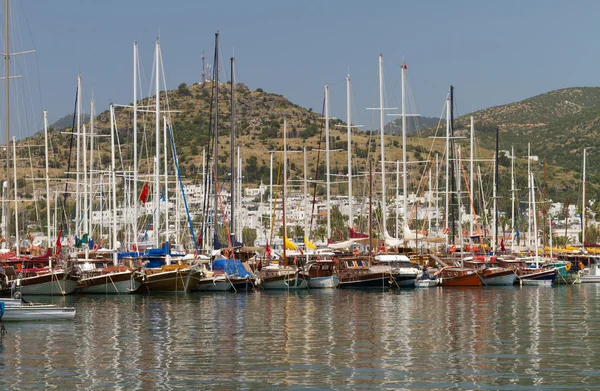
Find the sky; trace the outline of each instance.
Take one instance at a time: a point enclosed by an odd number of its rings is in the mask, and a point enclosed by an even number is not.
[[[213,60],[215,31],[220,31],[221,78],[229,79],[229,57],[236,57],[236,80],[248,86],[283,95],[300,106],[321,111],[324,85],[329,84],[332,116],[346,120],[346,74],[352,78],[352,122],[370,128],[378,126],[366,108],[378,106],[377,55],[383,53],[386,107],[400,107],[400,66],[407,61],[412,112],[439,118],[450,84],[454,85],[457,111],[459,115],[488,107],[517,101],[558,88],[599,85],[600,55],[597,45],[600,29],[596,19],[600,12],[600,2],[540,0],[467,1],[336,0],[324,1],[251,1],[61,0],[49,1],[21,0],[10,2],[10,53],[34,49],[36,53],[11,56],[11,84],[11,134],[21,138],[42,128],[42,110],[47,110],[50,123],[73,111],[77,74],[82,73],[84,106],[89,113],[89,102],[94,96],[98,112],[107,109],[110,102],[125,104],[132,102],[132,49],[134,41],[138,41],[142,65],[147,77],[142,82],[143,91],[151,91],[150,80],[155,40],[160,37],[167,87],[173,89],[183,82],[190,84],[200,81],[202,50],[210,64]],[[0,110],[0,142],[4,142],[4,110]],[[4,7],[2,3],[0,42],[4,48]],[[0,100],[4,106],[3,85]]]

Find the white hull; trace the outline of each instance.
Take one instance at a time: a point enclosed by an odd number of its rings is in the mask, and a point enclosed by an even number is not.
[[[582,275],[580,279],[581,279],[581,283],[600,283],[600,275]]]
[[[29,285],[21,286],[19,290],[23,296],[34,295],[65,295],[72,294],[75,290],[77,286],[77,281],[71,280],[60,279],[38,284]]]
[[[292,275],[290,279],[281,279],[274,281],[265,282],[261,282],[261,287],[266,290],[285,290],[306,289],[308,285],[306,280],[299,278],[296,280]]]
[[[92,294],[123,294],[132,292],[138,289],[141,284],[141,280],[131,278],[132,274],[130,271],[125,272],[113,273],[105,275],[86,278],[81,279],[79,292],[83,293]],[[125,276],[128,275],[129,279],[123,280],[121,277]]]
[[[416,280],[415,283],[415,287],[418,288],[426,288],[433,287],[437,286],[438,282],[437,280],[428,279],[426,280]]]
[[[5,307],[5,312],[2,321],[37,321],[60,320],[73,320],[76,314],[76,309],[72,307],[57,307],[53,305],[24,305],[22,306],[11,306]]]
[[[339,277],[334,275],[335,276],[319,277],[311,277],[308,285],[310,289],[336,288],[339,284],[340,280]]]
[[[546,286],[550,287],[554,284],[552,280],[545,280],[525,279],[521,279],[521,283],[522,285],[533,286]]]

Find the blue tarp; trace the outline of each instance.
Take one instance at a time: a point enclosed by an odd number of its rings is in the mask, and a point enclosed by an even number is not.
[[[0,320],[1,320],[4,314],[5,308],[5,304],[4,302],[0,302]]]
[[[249,277],[253,276],[245,269],[240,260],[223,259],[219,259],[214,261],[212,266],[214,271],[223,271],[230,275],[236,275],[242,278]]]

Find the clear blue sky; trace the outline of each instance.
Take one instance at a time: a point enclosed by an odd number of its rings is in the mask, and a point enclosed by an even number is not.
[[[200,80],[200,56],[204,48],[208,61],[212,62],[215,31],[220,30],[221,57],[228,63],[221,76],[228,75],[229,59],[235,50],[237,79],[253,89],[259,88],[283,95],[301,106],[320,111],[324,85],[330,83],[332,115],[345,120],[345,76],[350,68],[354,89],[354,122],[370,125],[371,113],[363,109],[377,105],[377,54],[384,54],[388,105],[399,105],[400,66],[404,58],[408,64],[408,77],[420,114],[439,117],[450,84],[454,84],[459,114],[519,100],[558,88],[599,85],[600,53],[598,49],[600,2],[594,1],[401,1],[194,1],[116,0],[94,1],[72,0],[50,1],[23,0],[13,3],[14,51],[36,48],[36,54],[20,56],[14,63],[26,78],[10,83],[23,84],[23,95],[31,95],[29,126],[12,125],[14,134],[21,136],[41,127],[41,109],[49,110],[50,123],[72,111],[77,73],[83,74],[85,103],[89,102],[93,91],[99,111],[107,108],[110,101],[127,104],[132,98],[132,42],[138,40],[145,71],[150,74],[154,41],[159,33],[169,89],[183,82],[190,84]],[[4,139],[4,125],[0,129],[0,142]]]

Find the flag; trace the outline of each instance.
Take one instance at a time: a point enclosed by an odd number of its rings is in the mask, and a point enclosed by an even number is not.
[[[148,186],[148,182],[145,182],[144,186],[139,197],[139,201],[140,199],[144,205],[147,201],[148,196],[149,192]]]
[[[284,241],[285,249],[290,250],[295,250],[299,247],[297,245],[292,242],[286,237],[285,236]]]
[[[89,238],[87,232],[86,235],[85,233],[81,239],[79,239],[76,237],[75,245],[76,247],[80,247],[85,244],[88,244]]]
[[[502,238],[501,241],[500,245],[501,247],[501,251],[504,252],[506,251],[504,243],[504,238]]]
[[[61,238],[62,234],[62,228],[59,233],[58,237],[56,241],[56,255],[60,254],[62,250]]]
[[[267,241],[265,250],[267,258],[270,259],[271,257],[271,247],[270,249],[269,245]]]
[[[369,235],[360,232],[356,232],[351,226],[349,230],[349,235],[351,239],[364,239],[369,238]]]
[[[308,250],[310,249],[312,250],[316,249],[316,245],[313,243],[305,236],[304,239],[305,248]]]
[[[407,65],[405,60],[402,67],[403,69],[407,69]]]

